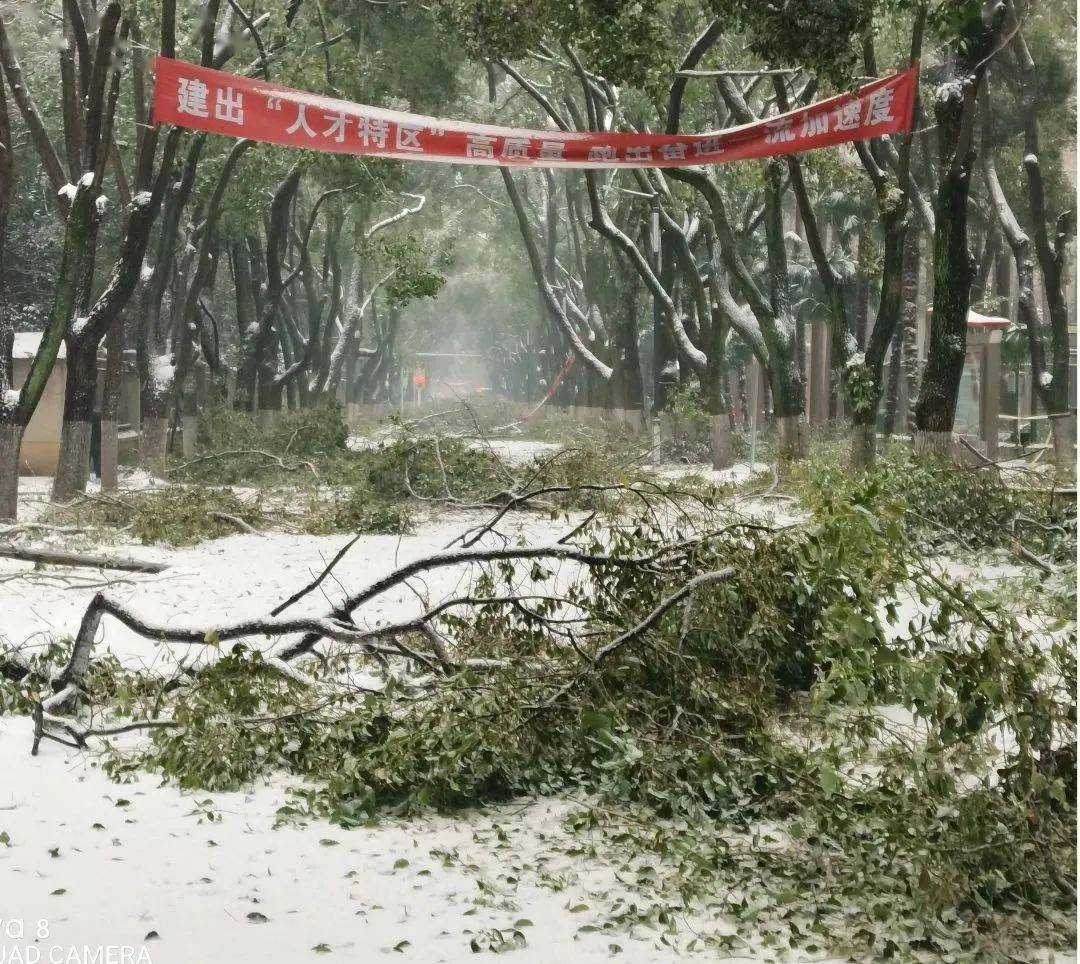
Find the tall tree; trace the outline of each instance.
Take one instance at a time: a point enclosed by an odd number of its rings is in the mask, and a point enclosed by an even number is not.
[[[938,179],[934,210],[933,262],[934,266],[933,312],[931,320],[927,363],[922,376],[916,410],[916,448],[950,454],[958,394],[966,353],[968,313],[975,267],[967,236],[972,173],[977,158],[976,121],[978,94],[1005,17],[1004,0],[985,0],[980,4],[966,3],[949,12],[960,16],[959,28],[950,50],[950,75],[935,89],[934,104],[938,158]]]

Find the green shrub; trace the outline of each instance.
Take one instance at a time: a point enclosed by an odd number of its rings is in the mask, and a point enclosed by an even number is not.
[[[260,427],[252,415],[223,406],[206,409],[200,416],[195,458],[177,460],[170,470],[171,478],[181,481],[202,481],[225,485],[266,483],[275,481],[293,484],[318,481],[304,462],[330,460],[348,454],[345,445],[348,435],[340,410],[335,404],[281,413],[270,431]]]
[[[344,476],[343,480],[365,489],[374,497],[390,501],[404,501],[414,498],[443,499],[449,496],[466,503],[487,500],[509,486],[508,472],[500,459],[483,446],[472,447],[465,440],[454,438],[435,439],[405,437],[352,453],[339,467]]]
[[[1007,547],[1018,526],[1029,548],[1066,562],[1076,539],[1076,506],[1046,488],[1005,484],[986,471],[958,468],[935,455],[916,455],[907,445],[888,445],[871,471],[854,473],[847,467],[847,452],[843,446],[821,446],[810,461],[798,469],[797,483],[811,507],[846,500],[875,512],[890,504],[902,508],[906,525],[923,545],[937,546],[951,544],[974,548]]]
[[[413,519],[408,506],[379,499],[360,486],[354,484],[342,496],[328,495],[316,491],[311,493],[301,523],[305,531],[311,534],[326,534],[338,532],[361,532],[391,534],[403,534],[412,531]]]

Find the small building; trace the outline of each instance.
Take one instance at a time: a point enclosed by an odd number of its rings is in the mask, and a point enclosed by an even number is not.
[[[20,475],[54,475],[58,464],[63,415],[67,366],[65,345],[61,343],[57,358],[42,395],[24,434],[20,455]],[[124,351],[118,418],[118,438],[121,457],[135,450],[138,444],[139,412],[139,387],[133,351]],[[42,332],[15,333],[13,349],[13,387],[18,390],[24,382],[43,336]],[[105,353],[102,349],[98,357],[98,404],[100,409]]]
[[[31,418],[24,435],[20,455],[20,475],[54,475],[58,462],[64,403],[67,364],[65,346],[61,342],[60,351],[41,398]],[[13,351],[13,387],[18,390],[25,380],[42,338],[42,332],[15,333]]]

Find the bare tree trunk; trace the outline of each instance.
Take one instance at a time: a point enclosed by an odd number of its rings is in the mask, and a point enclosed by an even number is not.
[[[967,236],[967,219],[972,157],[961,157],[957,152],[965,108],[964,98],[959,87],[938,94],[935,105],[942,151],[942,171],[935,207],[933,314],[931,318],[927,363],[922,376],[916,410],[916,434],[931,436],[917,447],[947,453],[954,422],[959,386],[965,360],[968,309],[973,271]]]
[[[163,476],[165,468],[168,431],[168,416],[158,411],[147,410],[145,397],[142,404],[143,416],[140,443],[140,463],[152,475]]]
[[[900,412],[901,395],[905,394],[909,409],[911,396],[908,392],[915,374],[909,370],[909,365],[917,365],[916,320],[920,254],[919,235],[913,226],[909,225],[904,245],[902,271],[900,321],[892,339],[891,348],[888,385],[886,395],[886,415],[885,434],[890,435],[906,422],[906,412]]]
[[[106,362],[101,413],[100,438],[101,485],[103,491],[115,491],[118,486],[118,416],[122,371],[123,341],[123,315],[118,315],[111,325],[106,337]]]
[[[927,364],[922,377],[916,410],[917,448],[945,451],[950,448],[960,381],[966,353],[967,320],[974,270],[968,239],[968,215],[971,174],[977,154],[973,133],[977,94],[1004,15],[1002,6],[987,2],[984,10],[972,10],[956,44],[957,80],[939,86],[934,106],[939,154],[939,185],[935,203],[934,262],[934,296]]]
[[[654,296],[653,301],[653,410],[658,413],[667,407],[669,394],[677,383],[677,364],[676,347],[664,316],[664,307],[659,298]],[[671,290],[674,271],[674,255],[671,242],[666,231],[661,234],[661,250],[654,267],[662,284],[667,290]]]
[[[57,469],[52,488],[51,498],[53,502],[68,502],[85,491],[89,475],[91,451],[91,435],[97,389],[97,359],[96,344],[88,344],[79,338],[67,338],[67,371],[64,412]]]
[[[871,257],[869,249],[870,243],[868,230],[864,222],[857,235],[855,254],[855,295],[852,322],[853,329],[852,333],[858,350],[864,352],[866,345],[869,311],[870,282],[868,271],[868,263]]]
[[[24,426],[18,422],[8,421],[0,421],[0,519],[15,519],[17,515],[19,472],[19,459]]]
[[[16,395],[13,383],[13,358],[14,324],[8,301],[5,269],[6,259],[7,224],[13,190],[14,170],[11,130],[4,85],[0,79],[0,519],[14,519],[17,513],[18,471],[21,442],[25,423],[16,417],[22,393]]]
[[[1034,224],[1035,243],[1021,227],[1000,184],[992,152],[992,114],[990,93],[984,89],[980,101],[983,115],[982,138],[984,179],[999,223],[1012,252],[1017,274],[1018,314],[1027,331],[1032,378],[1039,398],[1049,415],[1056,464],[1067,471],[1073,471],[1075,456],[1075,415],[1069,411],[1069,354],[1068,311],[1062,284],[1062,269],[1065,245],[1072,231],[1072,212],[1067,212],[1059,219],[1055,246],[1051,249],[1046,230],[1043,191],[1037,156],[1038,132],[1029,125],[1025,138],[1029,154],[1025,157],[1031,213]],[[1035,265],[1032,248],[1038,253],[1047,297],[1050,334],[1050,363],[1046,358],[1045,329],[1037,304]],[[1035,106],[1026,93],[1028,110],[1034,110]]]
[[[921,239],[917,234],[912,238],[908,254],[908,260],[905,266],[904,291],[903,353],[902,357],[903,375],[905,383],[905,407],[903,422],[907,434],[911,435],[914,431],[914,409],[917,396],[919,377],[919,355],[918,346],[919,324],[919,290],[921,274],[922,244]]]

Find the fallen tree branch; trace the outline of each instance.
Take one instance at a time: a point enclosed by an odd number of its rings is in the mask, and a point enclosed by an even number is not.
[[[83,567],[124,571],[152,573],[161,573],[170,568],[169,563],[164,563],[118,556],[88,554],[54,549],[0,545],[0,557],[10,558],[49,565]]]
[[[316,578],[273,609],[269,615],[278,616],[286,609],[290,607],[319,586],[331,573],[338,563],[362,536],[363,532],[359,532],[346,543],[335,555],[331,561]]]
[[[696,539],[671,545],[665,545],[655,552],[638,556],[617,556],[587,552],[573,546],[556,544],[542,547],[495,548],[478,550],[445,551],[415,560],[395,570],[345,599],[333,610],[333,618],[339,621],[350,619],[354,611],[376,597],[418,575],[439,569],[474,563],[546,559],[576,562],[589,566],[636,567],[647,566],[687,549]],[[280,653],[280,658],[288,661],[310,651],[322,638],[316,629]]]
[[[211,511],[207,514],[212,518],[216,518],[234,525],[243,531],[250,534],[262,536],[264,534],[242,519],[234,514],[222,511]]]
[[[165,474],[172,475],[183,472],[193,466],[208,461],[230,457],[249,456],[256,456],[276,463],[283,471],[292,472],[302,467],[306,467],[318,481],[321,481],[317,471],[312,463],[306,460],[297,459],[294,464],[287,464],[284,458],[263,450],[247,449],[238,449],[206,454],[166,469]]]
[[[703,587],[728,581],[735,576],[736,571],[732,566],[719,570],[715,570],[700,574],[692,579],[675,592],[661,601],[646,617],[599,649],[593,657],[586,673],[580,674],[557,690],[542,706],[534,708],[540,712],[549,710],[579,685],[587,673],[595,672],[616,653],[626,645],[639,637],[656,623],[670,609],[692,596],[695,591]]]

